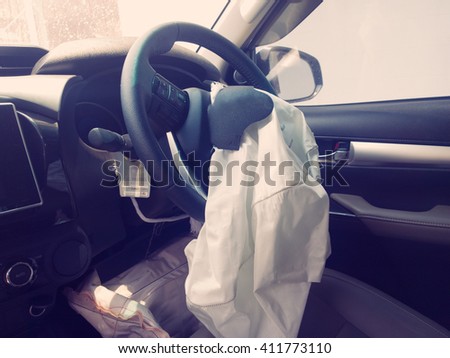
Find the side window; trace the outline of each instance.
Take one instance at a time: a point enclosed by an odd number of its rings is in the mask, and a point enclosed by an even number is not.
[[[332,104],[446,96],[450,96],[450,2],[439,0],[399,0],[395,1],[383,0],[346,0],[330,1],[324,2],[302,23],[285,38],[273,44],[299,49],[316,57],[320,63],[323,75],[323,88],[316,97],[303,104]]]

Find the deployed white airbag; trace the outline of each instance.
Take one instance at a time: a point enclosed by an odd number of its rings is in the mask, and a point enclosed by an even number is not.
[[[314,137],[307,125],[302,112],[275,96],[271,96],[275,107],[268,117],[249,126],[245,131],[238,151],[216,149],[211,159],[209,192],[206,207],[206,220],[197,239],[190,242],[185,250],[190,270],[185,285],[188,307],[205,326],[217,337],[296,337],[299,329],[311,282],[320,281],[326,259],[330,252],[328,230],[328,197],[323,187],[319,184],[318,150]]]

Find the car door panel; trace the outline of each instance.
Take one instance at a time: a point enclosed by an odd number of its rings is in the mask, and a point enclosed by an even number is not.
[[[322,162],[323,184],[330,196],[330,233],[333,252],[327,264],[331,268],[345,272],[375,286],[399,299],[445,326],[450,328],[450,276],[450,152],[450,98],[423,99],[326,106],[300,106],[316,138],[320,151],[327,159]],[[341,157],[336,157],[335,151],[340,150]]]

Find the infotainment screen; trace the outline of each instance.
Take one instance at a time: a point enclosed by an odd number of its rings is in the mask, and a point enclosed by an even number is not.
[[[2,215],[13,212],[42,205],[42,199],[27,149],[14,105],[7,102],[7,104],[0,104],[0,215]]]

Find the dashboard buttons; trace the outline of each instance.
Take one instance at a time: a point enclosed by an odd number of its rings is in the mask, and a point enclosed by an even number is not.
[[[16,262],[8,268],[5,274],[5,281],[9,286],[17,288],[25,286],[29,284],[34,280],[35,276],[35,271],[31,264],[24,262]]]

